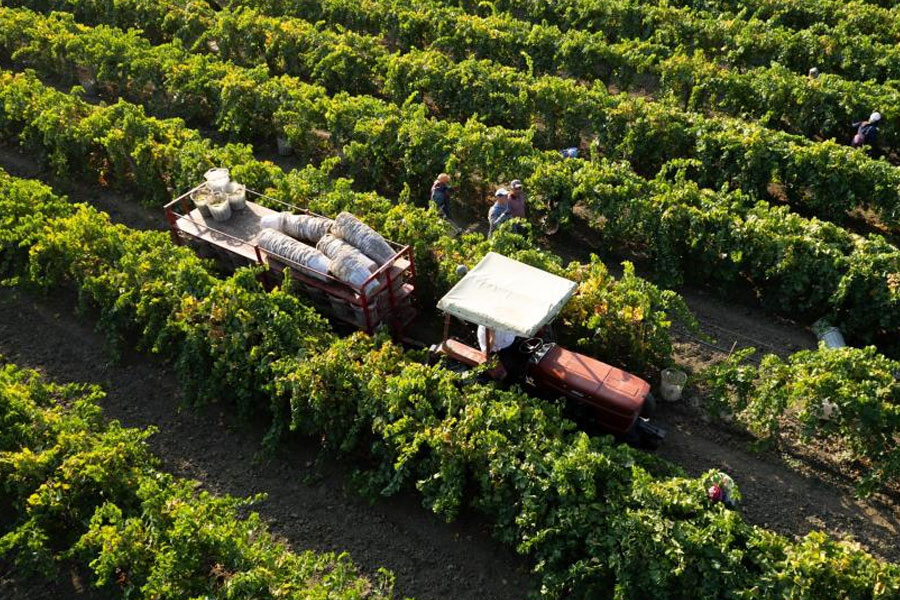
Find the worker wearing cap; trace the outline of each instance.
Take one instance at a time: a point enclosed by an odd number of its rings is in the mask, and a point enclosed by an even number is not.
[[[868,120],[853,123],[852,125],[857,128],[857,132],[852,141],[853,147],[860,147],[864,145],[874,146],[877,140],[879,122],[881,121],[881,114],[876,111],[871,114]]]
[[[450,192],[449,188],[450,176],[444,172],[438,175],[431,189],[431,201],[445,218],[450,219]]]
[[[489,228],[488,237],[490,237],[499,226],[511,218],[511,214],[509,204],[509,191],[505,188],[499,188],[495,193],[495,202],[491,207],[488,214]]]
[[[515,179],[510,183],[510,191],[508,197],[508,202],[511,218],[520,218],[524,219],[526,217],[525,206],[526,201],[523,186],[520,180]],[[516,233],[521,233],[522,228],[520,224],[515,224],[512,229]]]

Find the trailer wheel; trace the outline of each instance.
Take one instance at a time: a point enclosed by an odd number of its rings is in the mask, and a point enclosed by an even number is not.
[[[641,411],[640,416],[648,419],[653,417],[656,411],[656,398],[652,393],[648,393],[645,399],[644,404]]]

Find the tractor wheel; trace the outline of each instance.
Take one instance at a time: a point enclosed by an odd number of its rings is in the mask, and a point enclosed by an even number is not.
[[[656,409],[656,398],[652,393],[648,393],[645,399],[644,404],[641,411],[640,416],[648,419],[653,417],[655,413]]]

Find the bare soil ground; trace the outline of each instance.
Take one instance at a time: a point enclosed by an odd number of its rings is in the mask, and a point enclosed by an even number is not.
[[[163,209],[150,208],[139,203],[139,198],[129,198],[114,190],[96,185],[88,185],[74,178],[60,178],[55,176],[32,157],[23,153],[19,147],[4,140],[0,140],[0,167],[16,177],[37,179],[52,187],[57,194],[66,194],[71,202],[87,204],[109,214],[112,221],[137,229],[156,229],[161,230],[166,228]]]
[[[826,449],[811,445],[786,445],[779,451],[752,452],[750,437],[721,423],[705,422],[702,411],[685,402],[661,405],[655,420],[667,428],[668,435],[658,454],[684,467],[690,475],[696,476],[712,468],[724,469],[732,474],[743,496],[740,511],[750,522],[789,536],[799,536],[814,530],[823,530],[839,539],[854,539],[875,555],[894,562],[900,561],[900,548],[896,545],[900,535],[900,500],[895,492],[876,494],[865,500],[856,499],[853,490],[853,481],[846,473],[835,469],[823,456]]]
[[[865,500],[856,499],[853,487],[855,465],[836,460],[835,448],[821,443],[803,444],[791,441],[791,425],[787,422],[778,448],[761,451],[752,450],[754,438],[728,423],[710,421],[694,392],[688,385],[682,403],[660,403],[653,421],[667,429],[669,434],[657,453],[697,475],[714,468],[725,469],[731,473],[743,495],[741,511],[750,522],[789,536],[799,536],[819,528],[838,538],[856,540],[875,555],[896,562],[900,561],[900,547],[895,543],[900,534],[900,493],[894,488]],[[806,327],[762,310],[749,298],[730,299],[714,290],[685,286],[678,290],[699,323],[699,335],[690,333],[683,327],[674,327],[675,361],[689,372],[696,372],[724,358],[733,350],[754,346],[758,352],[750,359],[757,360],[763,354],[772,353],[785,357],[797,351],[816,347],[817,339]],[[586,260],[591,251],[601,256],[615,274],[623,257],[603,255],[593,237],[597,235],[584,227],[576,227],[571,235],[558,234],[541,241],[569,260]],[[637,263],[638,274],[651,278]]]
[[[154,448],[171,471],[197,479],[213,491],[243,495],[266,491],[270,498],[257,509],[295,549],[347,551],[368,573],[382,565],[396,572],[398,593],[423,598],[519,598],[533,585],[523,560],[491,540],[483,523],[469,515],[448,526],[421,509],[413,494],[370,505],[348,490],[349,471],[345,465],[328,462],[316,465],[317,447],[313,440],[296,440],[281,449],[277,456],[260,456],[261,430],[236,421],[221,407],[183,410],[176,382],[168,368],[145,356],[130,356],[117,365],[108,362],[101,337],[71,315],[71,298],[37,298],[21,292],[0,289],[0,352],[16,363],[40,369],[59,381],[91,381],[104,385],[109,395],[103,406],[108,416],[131,426],[157,425],[161,432],[153,438]],[[695,475],[712,468],[729,468],[745,496],[741,510],[749,521],[792,536],[821,528],[838,537],[853,537],[875,555],[900,562],[900,548],[894,543],[900,533],[900,501],[894,496],[877,496],[867,501],[856,501],[847,475],[833,470],[819,449],[788,448],[783,452],[756,453],[750,450],[750,437],[723,424],[705,422],[699,409],[686,402],[661,406],[656,419],[670,432],[659,453]],[[783,355],[816,345],[808,330],[751,306],[719,299],[713,290],[682,289],[682,293],[713,343],[702,343],[688,335],[675,335],[679,362],[695,369],[720,358],[732,347],[754,346]],[[0,166],[16,175],[49,181],[74,201],[89,202],[111,214],[113,220],[138,228],[163,228],[163,216],[109,190],[52,180],[40,166],[14,149],[0,146]],[[0,597],[43,597],[9,574],[0,566]],[[583,240],[544,240],[568,259],[591,249]]]
[[[275,532],[297,550],[348,552],[361,568],[372,575],[381,565],[396,573],[398,595],[426,599],[462,598],[503,600],[523,597],[533,584],[523,561],[511,551],[492,540],[483,521],[468,515],[448,525],[420,507],[416,494],[408,493],[371,504],[350,487],[350,469],[344,464],[326,459],[320,461],[317,440],[291,439],[273,457],[260,450],[264,428],[238,421],[225,407],[214,405],[196,409],[184,409],[174,373],[149,356],[132,355],[115,364],[109,362],[102,336],[72,315],[73,297],[40,298],[17,290],[0,289],[0,354],[19,365],[36,368],[58,382],[90,382],[102,385],[108,394],[101,404],[107,417],[134,427],[156,426],[159,431],[150,441],[168,471],[198,480],[210,491],[242,496],[265,492],[269,498],[256,508]],[[4,579],[0,576],[0,597],[10,597]]]

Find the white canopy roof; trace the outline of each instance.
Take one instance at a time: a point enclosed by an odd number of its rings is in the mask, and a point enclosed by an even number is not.
[[[466,321],[492,328],[507,330],[524,337],[531,337],[542,327],[552,320],[574,293],[577,284],[571,281],[496,253],[490,252],[449,291],[437,304],[439,309]]]

